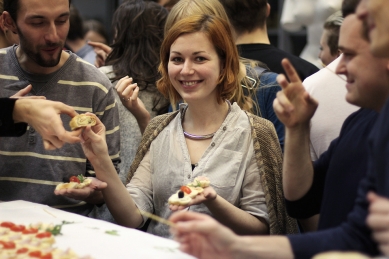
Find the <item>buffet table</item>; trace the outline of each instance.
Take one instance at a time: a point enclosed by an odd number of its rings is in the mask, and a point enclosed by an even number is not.
[[[148,258],[153,259],[157,258],[162,259],[193,259],[193,257],[183,253],[178,248],[178,243],[174,241],[156,236],[136,230],[123,227],[107,222],[86,217],[66,212],[43,205],[24,201],[0,202],[0,221],[11,221],[16,224],[21,224],[25,225],[38,223],[57,224],[61,224],[65,220],[68,224],[62,226],[61,234],[55,237],[56,242],[55,246],[64,250],[69,248],[75,251],[79,256],[89,256],[95,259],[119,258],[146,259]]]

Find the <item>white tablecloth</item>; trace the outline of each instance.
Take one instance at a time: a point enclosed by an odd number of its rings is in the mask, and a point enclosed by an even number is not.
[[[75,223],[63,225],[61,234],[55,237],[56,241],[55,246],[61,249],[71,248],[80,256],[84,256],[88,255],[95,259],[127,258],[136,259],[165,259],[193,259],[194,257],[185,254],[178,250],[178,243],[172,240],[159,237],[136,230],[123,227],[107,222],[93,219],[55,209],[44,205],[24,201],[0,202],[0,221],[11,221],[16,224],[45,223],[61,224],[63,220]],[[106,231],[116,234],[117,235],[107,234]]]

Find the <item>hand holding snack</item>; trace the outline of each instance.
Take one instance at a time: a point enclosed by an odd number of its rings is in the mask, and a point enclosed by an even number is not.
[[[82,131],[81,137],[83,141],[82,146],[84,153],[89,161],[93,162],[98,163],[101,156],[108,155],[108,149],[106,141],[105,127],[99,119],[98,117],[90,113],[86,113],[86,115],[93,116],[96,122],[94,126],[88,126]]]
[[[20,98],[15,103],[13,114],[14,123],[22,122],[26,122],[39,133],[42,137],[45,149],[51,149],[61,148],[66,143],[76,143],[82,141],[79,137],[80,131],[69,132],[65,130],[60,115],[63,114],[73,117],[77,115],[76,111],[71,107],[60,102],[57,102],[40,99]]]
[[[61,195],[78,200],[85,200],[91,197],[96,191],[100,191],[108,186],[107,184],[93,177],[89,178],[83,177],[83,182],[80,181],[80,176],[76,177],[71,177],[70,182],[57,185],[57,186],[54,192],[57,195]],[[78,178],[79,182],[74,178]]]
[[[91,126],[95,126],[96,124],[96,117],[91,114],[81,114],[74,116],[69,123],[70,127],[72,131],[79,129],[83,127]]]
[[[83,175],[80,175],[76,176],[71,176],[68,183],[63,183],[59,184],[56,186],[56,190],[69,189],[81,189],[87,186],[89,186],[93,179],[85,177]]]
[[[192,205],[200,204],[210,200],[214,200],[216,198],[217,194],[214,189],[210,186],[210,182],[208,178],[204,176],[196,177],[194,181],[190,183],[185,186],[181,186],[180,190],[176,193],[171,196],[168,201],[169,205],[169,208],[173,211],[181,210],[186,208]]]

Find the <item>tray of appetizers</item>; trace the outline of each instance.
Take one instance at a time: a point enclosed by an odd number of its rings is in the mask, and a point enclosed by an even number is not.
[[[70,259],[75,258],[84,259],[131,258],[135,259],[140,258],[192,259],[194,258],[178,250],[179,244],[172,240],[159,237],[133,229],[126,228],[115,224],[70,213],[39,204],[24,201],[0,202],[0,258],[23,258]]]

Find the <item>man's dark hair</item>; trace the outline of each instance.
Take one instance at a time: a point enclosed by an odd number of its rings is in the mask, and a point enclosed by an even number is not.
[[[17,18],[17,13],[19,6],[19,0],[4,0],[4,11],[7,11],[10,15],[12,19],[16,22]],[[69,7],[71,3],[71,0],[69,0]]]
[[[233,27],[238,33],[247,32],[251,32],[256,29],[264,27],[266,23],[266,18],[267,6],[268,0],[219,0],[223,6]]]
[[[84,39],[85,33],[84,27],[83,24],[83,20],[78,10],[72,5],[70,6],[69,25],[69,30],[68,37],[66,37],[70,40]]]
[[[343,17],[345,18],[347,16],[356,12],[356,9],[360,1],[361,0],[343,0],[341,9]]]

